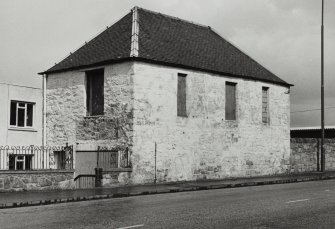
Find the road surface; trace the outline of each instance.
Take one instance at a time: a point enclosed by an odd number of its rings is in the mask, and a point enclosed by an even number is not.
[[[0,228],[126,228],[335,228],[335,180],[322,181],[238,188],[164,194],[150,195],[116,199],[112,199],[61,204],[0,210]]]

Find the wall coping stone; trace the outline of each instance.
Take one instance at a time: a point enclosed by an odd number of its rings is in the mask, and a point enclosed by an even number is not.
[[[291,143],[317,143],[318,139],[316,138],[291,138]]]
[[[105,171],[104,169],[102,173],[105,174],[111,172],[132,172],[132,168],[114,168],[106,170]]]
[[[292,138],[290,139],[291,143],[316,143],[317,141],[321,141],[321,138]],[[325,138],[324,141],[324,143],[335,143],[335,139],[329,138]]]
[[[3,174],[45,174],[58,173],[62,174],[63,173],[74,173],[74,170],[0,170],[0,175]]]

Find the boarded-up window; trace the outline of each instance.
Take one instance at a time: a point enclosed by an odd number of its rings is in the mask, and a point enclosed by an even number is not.
[[[179,72],[178,76],[178,80],[177,97],[177,116],[187,117],[186,108],[186,74],[180,74]]]
[[[228,120],[236,120],[236,83],[226,82],[225,93],[225,100],[226,98],[225,105],[225,119]]]
[[[86,83],[87,105],[87,115],[92,116],[99,115],[103,115],[104,113],[104,72],[103,68],[98,70],[86,71]]]
[[[269,121],[269,105],[268,98],[269,100],[268,92],[269,88],[267,87],[262,87],[262,122],[264,123],[268,123]]]

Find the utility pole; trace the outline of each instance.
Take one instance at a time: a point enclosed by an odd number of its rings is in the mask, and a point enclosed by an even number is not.
[[[321,172],[325,172],[325,158],[324,141],[324,137],[325,133],[324,128],[324,85],[324,0],[322,0],[322,13],[321,36]]]

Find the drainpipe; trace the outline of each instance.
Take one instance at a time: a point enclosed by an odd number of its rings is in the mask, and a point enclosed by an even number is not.
[[[157,144],[155,141],[155,155],[154,156],[155,162],[154,166],[155,164],[155,169],[154,180],[154,184],[156,184],[157,180],[156,174],[157,172]]]
[[[42,146],[45,147],[46,145],[46,86],[47,76],[45,73],[43,76],[43,105],[42,120],[43,124],[42,122]]]

